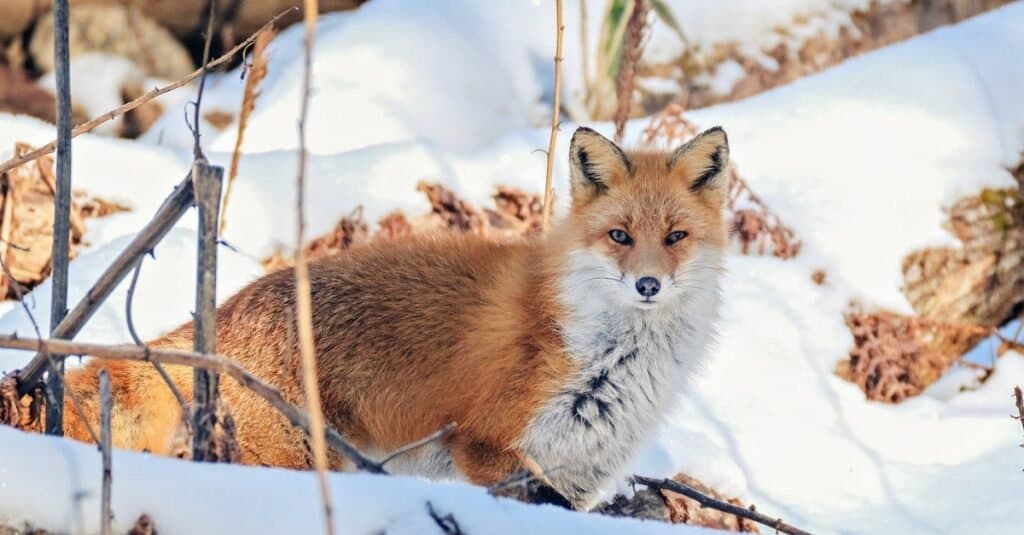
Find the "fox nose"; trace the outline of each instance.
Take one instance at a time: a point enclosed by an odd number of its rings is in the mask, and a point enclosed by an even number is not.
[[[660,289],[660,283],[657,278],[646,276],[648,277],[643,277],[637,280],[636,287],[638,293],[647,298],[652,297],[658,293]]]

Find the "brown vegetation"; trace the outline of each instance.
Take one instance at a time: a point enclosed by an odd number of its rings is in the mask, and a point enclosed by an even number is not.
[[[1024,203],[1017,188],[984,189],[978,194],[960,199],[949,208],[946,229],[961,242],[961,246],[930,248],[912,252],[904,260],[902,268],[904,279],[903,291],[917,316],[905,316],[883,311],[874,312],[852,311],[845,318],[855,341],[848,358],[837,365],[838,375],[859,385],[869,399],[895,403],[918,394],[935,381],[970,348],[1011,317],[1024,300]]]

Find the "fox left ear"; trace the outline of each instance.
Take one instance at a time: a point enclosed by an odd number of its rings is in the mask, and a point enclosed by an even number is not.
[[[574,203],[584,203],[605,193],[619,181],[630,175],[632,171],[632,163],[624,151],[613,142],[588,127],[579,127],[572,137],[569,148],[571,183],[571,196]]]
[[[723,182],[723,177],[729,161],[729,150],[726,132],[720,127],[713,127],[699,134],[673,152],[669,159],[668,165],[671,173],[680,175],[685,182],[690,191],[696,192],[719,189]]]

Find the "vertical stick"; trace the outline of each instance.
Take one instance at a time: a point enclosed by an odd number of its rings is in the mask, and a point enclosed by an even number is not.
[[[113,403],[109,378],[106,371],[101,370],[99,377],[101,404],[101,435],[100,444],[102,459],[101,521],[101,534],[106,535],[112,535],[111,523],[112,519],[111,500],[111,490],[112,474],[111,469],[112,459],[111,422]]]
[[[55,32],[55,66],[57,97],[57,108],[56,112],[58,133],[57,138],[56,181],[52,254],[52,282],[50,332],[64,319],[67,312],[67,295],[70,236],[71,158],[71,132],[72,126],[70,82],[68,27],[69,8],[68,0],[54,0]],[[46,434],[63,435],[63,386],[60,376],[65,368],[63,356],[55,356],[56,371],[49,374],[46,383]]]
[[[317,472],[324,512],[325,532],[330,535],[334,534],[334,526],[330,492],[326,475],[327,465],[325,430],[318,383],[312,322],[311,287],[307,262],[303,245],[305,225],[305,209],[304,205],[306,160],[305,129],[311,85],[313,48],[318,10],[318,0],[304,0],[305,45],[303,86],[301,109],[298,125],[299,143],[297,182],[297,216],[295,252],[296,302],[299,346],[303,370],[303,383],[306,401],[306,408],[310,418],[310,434],[315,468]]]
[[[555,82],[553,100],[552,125],[548,148],[543,210],[543,230],[546,231],[549,225],[552,199],[552,175],[560,116],[561,70],[561,66],[563,59],[563,35],[564,31],[563,16],[563,0],[556,0],[556,51],[554,59],[555,73]]]
[[[198,234],[196,303],[194,321],[194,350],[199,353],[213,354],[216,348],[216,283],[218,215],[223,177],[223,168],[208,165],[205,160],[194,160],[192,169],[193,185],[199,217]],[[216,419],[215,415],[218,387],[217,373],[196,368],[194,372],[193,433],[193,461],[209,460],[210,444]]]

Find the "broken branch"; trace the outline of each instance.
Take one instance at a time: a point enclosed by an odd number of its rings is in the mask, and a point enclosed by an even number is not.
[[[690,498],[696,501],[703,507],[708,507],[751,520],[772,528],[779,532],[794,535],[810,535],[808,532],[785,523],[780,519],[774,519],[758,512],[714,499],[685,484],[669,479],[658,479],[634,475],[630,479],[631,483],[673,492]]]

